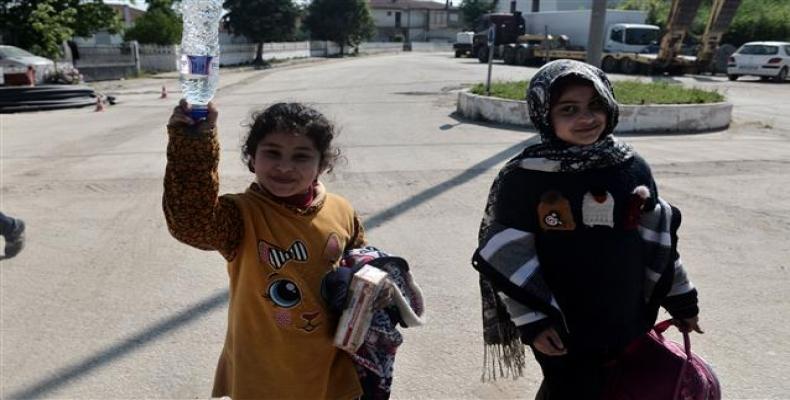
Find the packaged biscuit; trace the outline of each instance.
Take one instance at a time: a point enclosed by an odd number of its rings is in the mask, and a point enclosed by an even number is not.
[[[335,346],[353,354],[357,351],[364,341],[372,320],[375,301],[386,281],[387,273],[370,265],[366,265],[354,274],[349,287],[348,300],[346,307],[340,317],[334,340]]]

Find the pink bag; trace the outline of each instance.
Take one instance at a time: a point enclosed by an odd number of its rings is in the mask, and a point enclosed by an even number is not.
[[[612,378],[602,398],[609,400],[721,400],[721,392],[719,382],[710,365],[700,357],[691,352],[689,334],[684,332],[684,346],[664,338],[662,334],[672,325],[672,320],[666,320],[655,325],[649,333],[629,345],[621,357],[614,363]]]

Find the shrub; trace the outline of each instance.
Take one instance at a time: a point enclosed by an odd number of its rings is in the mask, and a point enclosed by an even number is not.
[[[670,84],[665,82],[649,83],[634,81],[613,81],[615,95],[619,103],[624,105],[647,104],[689,104],[712,103],[724,101],[724,96],[715,91],[710,91],[694,88],[686,88],[678,84]],[[517,81],[515,82],[492,82],[491,89],[491,96],[514,100],[524,100],[528,81]],[[485,95],[485,85],[481,83],[473,86],[470,92],[480,95]]]

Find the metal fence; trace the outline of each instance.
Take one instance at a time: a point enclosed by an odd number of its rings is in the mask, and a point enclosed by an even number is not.
[[[177,70],[179,51],[179,46],[140,45],[135,42],[129,42],[120,45],[80,46],[75,54],[68,53],[72,55],[73,63],[83,75],[86,81],[117,79],[137,75],[143,72],[168,72]],[[264,43],[263,58],[267,60],[334,56],[340,54],[340,46],[330,41],[304,41],[302,42]],[[251,63],[256,55],[257,45],[252,43],[230,43],[221,46],[220,66],[242,65]],[[391,42],[366,42],[358,46],[358,52],[365,54],[371,54],[403,51],[405,47],[403,43]],[[442,43],[412,42],[410,51],[451,51],[451,45]],[[343,49],[346,54],[353,54],[357,49],[348,46]]]
[[[140,69],[139,47],[137,42],[129,42],[119,45],[111,45],[89,46],[79,47],[76,53],[71,52],[72,61],[74,66],[78,68],[86,81],[114,79],[129,76],[133,76],[139,73]]]

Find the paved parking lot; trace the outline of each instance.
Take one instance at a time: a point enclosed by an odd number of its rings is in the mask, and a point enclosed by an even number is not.
[[[227,278],[222,257],[186,247],[169,237],[160,208],[166,144],[164,124],[179,95],[175,77],[100,83],[96,86],[118,96],[119,104],[99,113],[84,109],[0,116],[1,209],[28,221],[28,247],[15,259],[0,261],[0,398],[208,398],[214,368],[226,332]],[[532,398],[541,376],[536,364],[530,360],[524,379],[481,383],[482,345],[477,277],[469,264],[486,195],[498,168],[535,132],[466,121],[454,115],[457,90],[485,78],[485,66],[472,59],[454,59],[447,53],[387,55],[328,61],[262,71],[222,71],[222,87],[215,100],[220,110],[222,192],[243,190],[252,178],[240,159],[239,147],[250,112],[278,100],[308,101],[327,113],[343,129],[339,140],[348,162],[325,180],[330,189],[350,199],[366,222],[370,243],[408,258],[426,297],[429,325],[408,331],[397,360],[394,399]],[[685,263],[701,295],[701,322],[707,333],[694,339],[694,349],[715,365],[728,399],[790,399],[790,295],[790,174],[790,85],[743,80],[729,83],[724,77],[692,76],[668,78],[685,84],[720,90],[735,104],[733,127],[725,131],[690,135],[637,135],[624,137],[651,162],[662,194],[684,210],[681,250]],[[535,69],[495,65],[494,79],[528,79]],[[158,99],[162,84],[170,91],[168,99]]]

